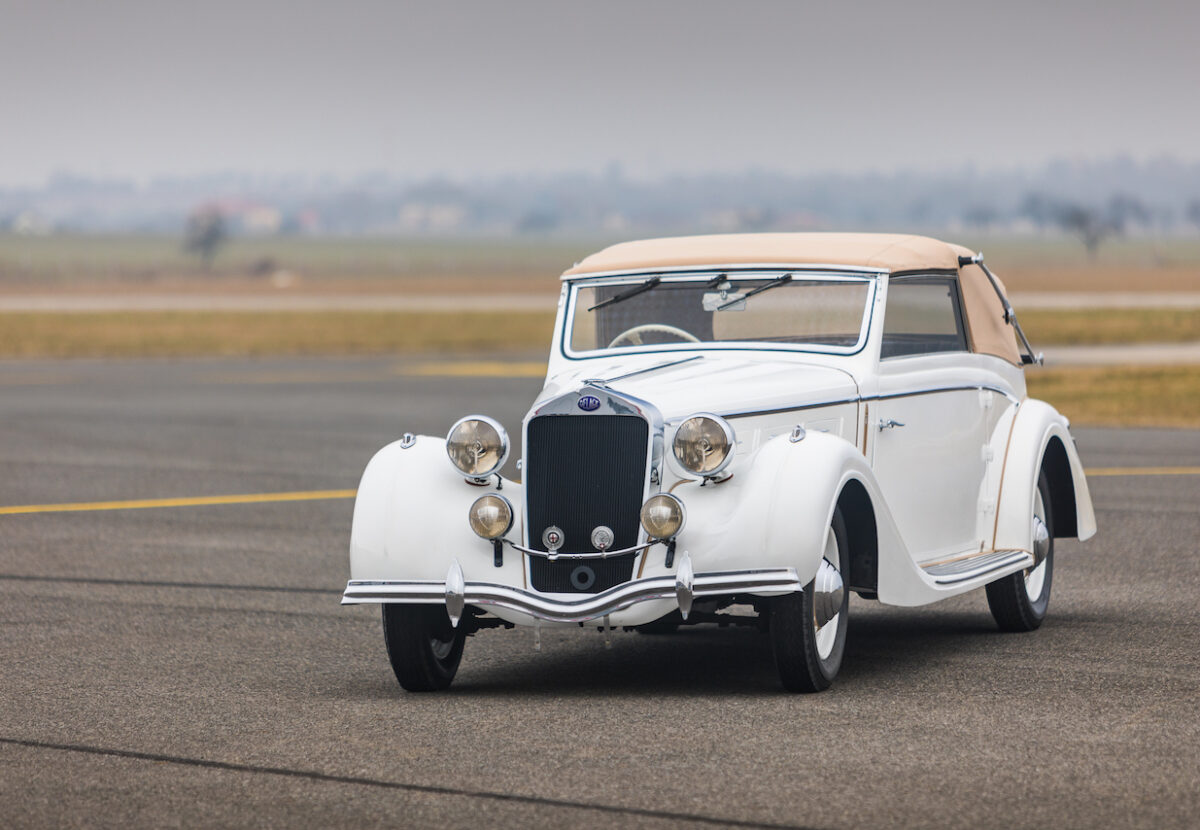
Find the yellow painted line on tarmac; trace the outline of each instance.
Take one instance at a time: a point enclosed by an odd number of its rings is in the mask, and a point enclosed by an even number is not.
[[[401,368],[398,374],[432,377],[544,377],[548,366],[542,362],[468,361],[470,362],[437,362],[423,363]]]
[[[1200,475],[1200,467],[1128,467],[1096,468],[1086,469],[1085,473],[1090,477],[1141,476],[1167,476],[1190,475]]]
[[[35,505],[0,506],[0,515],[70,512],[84,512],[160,508],[269,503],[346,499],[354,498],[356,490],[329,490],[223,495],[118,501],[85,502]]]

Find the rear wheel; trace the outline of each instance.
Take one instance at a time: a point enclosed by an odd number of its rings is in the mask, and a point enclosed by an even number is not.
[[[1031,631],[1039,628],[1047,613],[1053,574],[1053,520],[1048,482],[1043,472],[1039,477],[1032,518],[1035,557],[1041,560],[1032,567],[1000,579],[986,586],[988,605],[1000,629],[1007,631]]]
[[[457,671],[462,655],[465,639],[464,627],[452,627],[444,605],[424,605],[384,604],[382,608],[385,645],[394,672],[401,686],[408,691],[416,692],[441,690],[449,687]]]
[[[817,692],[828,688],[839,671],[844,651],[848,618],[848,592],[844,589],[842,575],[849,572],[849,544],[840,508],[835,511],[830,527],[827,531],[822,562],[814,579],[801,591],[771,600],[769,627],[773,651],[781,682],[787,690],[797,692]]]

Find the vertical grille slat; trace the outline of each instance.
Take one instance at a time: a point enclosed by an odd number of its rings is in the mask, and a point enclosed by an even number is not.
[[[645,483],[649,423],[641,417],[622,415],[543,415],[530,420],[527,427],[526,493],[530,547],[545,551],[541,538],[544,528],[556,524],[564,533],[563,553],[595,551],[590,540],[592,529],[604,524],[614,531],[613,549],[623,549],[638,544],[639,514]],[[561,593],[597,593],[631,579],[635,555],[629,554],[604,560],[563,560],[552,562],[539,557],[531,558],[531,586],[538,591]],[[593,569],[595,582],[584,589],[573,584],[570,576],[581,564]]]

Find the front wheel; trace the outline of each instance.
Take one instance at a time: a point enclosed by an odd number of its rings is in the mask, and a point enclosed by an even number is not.
[[[988,605],[1000,629],[1007,631],[1031,631],[1040,627],[1047,613],[1053,575],[1054,529],[1049,487],[1045,474],[1039,475],[1032,514],[1033,552],[1037,561],[1032,567],[992,582],[986,586]]]
[[[392,668],[401,686],[410,692],[437,691],[449,687],[457,671],[463,652],[465,633],[462,626],[452,626],[445,607],[440,605],[383,604],[382,608],[385,645]]]
[[[842,575],[848,573],[849,561],[848,539],[841,512],[838,508],[827,531],[823,556],[816,575],[801,591],[771,600],[769,629],[776,665],[782,684],[788,691],[812,693],[828,689],[840,668],[845,646],[848,617],[848,593],[844,588]]]

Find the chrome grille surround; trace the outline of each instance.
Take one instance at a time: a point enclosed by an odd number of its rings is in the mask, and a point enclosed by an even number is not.
[[[569,529],[559,554],[594,553],[589,537],[594,527],[602,524],[617,531],[613,547],[619,551],[646,543],[637,513],[650,493],[652,469],[661,472],[663,460],[663,426],[661,414],[652,404],[613,390],[601,381],[588,381],[580,388],[547,401],[530,412],[524,422],[524,470],[526,497],[523,543],[536,551],[546,550],[541,538],[544,524],[551,523]],[[538,556],[528,556],[527,574],[532,588],[547,593],[599,593],[632,579],[637,552],[584,561],[567,559],[554,561]],[[594,429],[599,444],[590,448],[581,444]],[[573,442],[555,458],[553,445],[558,441]],[[590,569],[595,579],[578,578],[580,566]],[[636,418],[638,423],[624,422],[626,418]],[[645,445],[640,453],[636,445],[643,441]],[[555,423],[561,418],[571,421]]]

